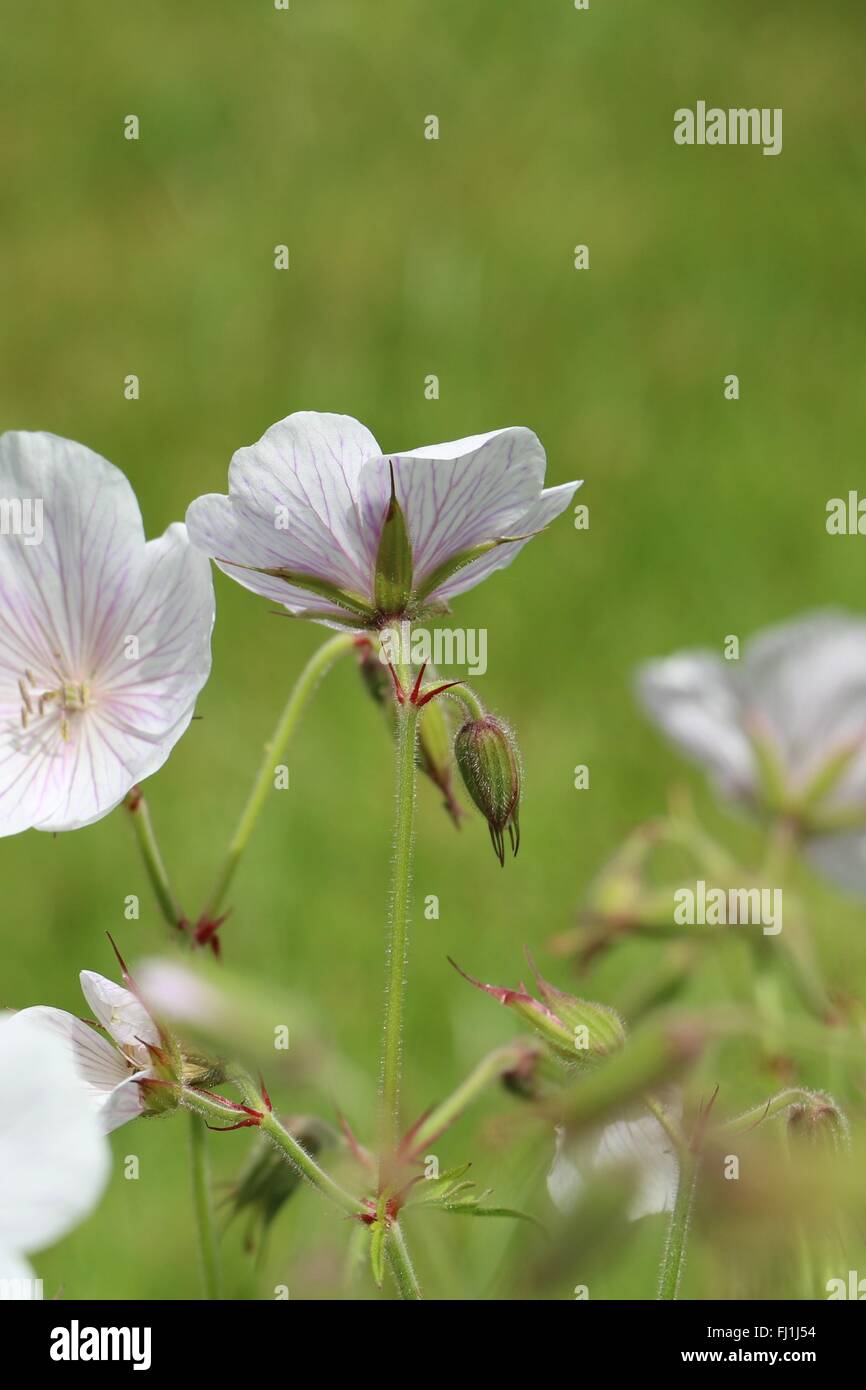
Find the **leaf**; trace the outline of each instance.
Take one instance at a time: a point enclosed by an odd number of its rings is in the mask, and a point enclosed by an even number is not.
[[[481,1205],[478,1199],[472,1199],[454,1204],[441,1204],[440,1209],[453,1214],[461,1214],[476,1217],[492,1217],[507,1218],[524,1221],[534,1226],[546,1236],[548,1232],[542,1223],[532,1215],[519,1210],[505,1207],[488,1207]]]

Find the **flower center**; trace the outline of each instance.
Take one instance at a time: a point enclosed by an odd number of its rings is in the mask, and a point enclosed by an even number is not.
[[[23,729],[27,729],[33,720],[46,718],[55,710],[59,720],[61,736],[65,742],[70,738],[71,727],[70,720],[82,712],[92,703],[89,682],[76,682],[64,680],[55,688],[40,689],[39,684],[30,670],[26,670],[18,683],[21,700],[21,724]]]

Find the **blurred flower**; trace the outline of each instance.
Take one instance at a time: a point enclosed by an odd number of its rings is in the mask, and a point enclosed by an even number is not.
[[[616,1011],[608,1006],[583,1000],[557,989],[540,975],[528,951],[527,958],[540,998],[531,995],[522,982],[516,990],[485,984],[466,973],[449,957],[450,962],[463,978],[507,1007],[511,1008],[538,1032],[560,1060],[572,1064],[595,1060],[619,1049],[626,1038],[625,1026]]]
[[[2,762],[0,773],[0,836],[34,827],[54,831],[74,829],[97,820],[116,806],[135,783],[159,770],[191,720],[196,698],[209,674],[214,605],[212,579],[202,556],[189,545],[184,525],[172,524],[161,538],[146,543],[138,503],[123,473],[84,446],[46,433],[9,432],[0,437],[0,496],[23,505],[39,503],[42,536],[6,534],[0,540],[0,679]]]
[[[457,732],[454,742],[454,756],[466,788],[475,804],[487,821],[495,853],[501,865],[505,862],[504,831],[508,831],[512,852],[516,856],[520,844],[519,809],[521,793],[521,771],[516,741],[510,730],[494,716],[487,714],[480,718],[467,720]]]
[[[706,651],[688,652],[645,665],[638,674],[638,694],[651,717],[691,758],[708,768],[720,793],[761,813],[784,820],[805,837],[809,853],[821,868],[844,886],[866,891],[866,620],[833,612],[816,614],[768,630],[748,643],[739,662]]]
[[[80,977],[82,991],[99,1024],[109,1035],[111,1042],[93,1026],[65,1011],[47,1006],[36,1006],[22,1010],[15,1017],[32,1023],[57,1037],[64,1043],[78,1073],[86,1098],[107,1133],[139,1115],[149,1108],[148,1086],[158,1096],[167,1079],[158,1061],[164,1051],[161,1031],[137,996],[129,990],[94,972],[82,970]]]
[[[32,1280],[34,1274],[24,1256],[54,1243],[89,1213],[99,1199],[109,1175],[109,1149],[97,1119],[83,1099],[75,1068],[66,1048],[23,1014],[0,1016],[0,1270],[0,1281]],[[17,1296],[5,1283],[0,1296],[9,1298]],[[26,1286],[19,1288],[18,1297],[28,1297]]]
[[[557,1127],[555,1156],[546,1182],[552,1203],[563,1213],[570,1213],[577,1204],[585,1184],[584,1174],[592,1170],[599,1171],[631,1167],[636,1174],[637,1184],[628,1212],[629,1220],[637,1220],[647,1215],[674,1210],[679,1178],[679,1164],[670,1139],[657,1119],[650,1114],[636,1119],[618,1120],[607,1126],[593,1143],[582,1143],[569,1147],[564,1128]]]
[[[229,496],[209,494],[194,501],[187,512],[190,539],[241,585],[286,607],[291,613],[331,625],[362,629],[440,609],[447,601],[511,562],[529,539],[555,519],[569,503],[578,482],[542,491],[546,456],[536,435],[524,427],[513,427],[448,443],[383,456],[373,434],[350,416],[300,411],[273,425],[257,444],[235,452],[229,470]]]

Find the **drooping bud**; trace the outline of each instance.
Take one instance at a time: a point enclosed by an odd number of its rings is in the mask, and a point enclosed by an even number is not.
[[[567,1063],[582,1065],[609,1055],[621,1047],[626,1037],[625,1027],[617,1012],[608,1006],[584,1000],[559,990],[540,976],[532,960],[528,957],[540,998],[531,995],[522,982],[515,990],[483,983],[467,974],[452,959],[451,963],[466,980],[504,1005],[511,1008],[540,1034],[558,1059]]]
[[[420,722],[418,741],[418,761],[420,769],[441,791],[446,809],[455,825],[459,828],[464,812],[454,794],[452,778],[453,766],[451,739],[447,716],[441,702],[435,699],[424,706]]]
[[[245,1245],[250,1252],[258,1246],[261,1254],[270,1226],[285,1203],[303,1183],[300,1171],[288,1164],[271,1142],[263,1136],[259,1136],[225,1201],[230,1208],[229,1221],[236,1216],[246,1217]],[[338,1136],[332,1127],[316,1117],[301,1116],[284,1119],[282,1123],[308,1154],[315,1158],[338,1141]]]
[[[520,838],[518,817],[521,786],[520,764],[515,740],[509,729],[493,715],[487,714],[468,720],[458,731],[454,744],[454,754],[466,788],[475,804],[487,820],[494,849],[501,865],[505,859],[504,833],[507,829],[513,854],[517,853]]]
[[[376,561],[374,584],[374,595],[377,612],[385,616],[400,615],[405,611],[412,595],[413,561],[411,545],[404,515],[397,499],[393,463],[390,464],[390,496],[383,523]]]
[[[826,1143],[833,1149],[845,1147],[849,1139],[849,1124],[846,1116],[827,1093],[823,1092],[804,1093],[800,1102],[790,1108],[788,1122],[788,1131],[792,1138],[799,1138],[815,1144]]]
[[[389,710],[393,710],[393,682],[387,665],[382,660],[372,641],[364,637],[357,642],[356,647],[358,658],[358,670],[364,686],[374,703]]]

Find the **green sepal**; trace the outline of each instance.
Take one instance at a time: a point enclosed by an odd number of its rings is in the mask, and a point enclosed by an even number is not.
[[[506,536],[480,543],[446,559],[429,575],[417,589],[414,596],[418,603],[428,595],[462,569],[502,545],[516,543],[531,539],[538,532],[532,532],[525,535]]]
[[[311,593],[368,620],[374,617],[373,610],[363,597],[342,589],[329,581],[302,571],[297,571],[284,567],[261,567],[242,564],[235,561],[221,560],[220,563],[252,572],[280,579],[292,586]]]
[[[393,463],[390,467],[391,492],[382,530],[376,559],[374,583],[374,596],[377,613],[386,615],[403,614],[412,594],[413,566],[412,549],[404,514],[397,499]]]

